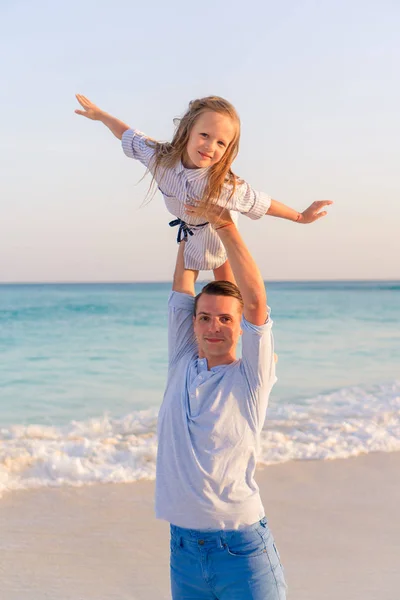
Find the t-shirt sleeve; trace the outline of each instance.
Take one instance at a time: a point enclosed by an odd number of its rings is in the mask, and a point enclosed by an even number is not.
[[[169,369],[183,356],[187,354],[193,354],[197,352],[197,345],[194,333],[193,325],[194,297],[183,293],[172,291],[169,298],[168,307],[168,349]]]
[[[226,208],[237,211],[254,220],[258,219],[265,215],[271,204],[271,197],[265,193],[257,191],[253,188],[244,180],[238,180],[233,196],[225,204]],[[229,186],[227,186],[225,192],[227,197],[229,198]]]
[[[242,318],[242,368],[245,375],[249,390],[249,397],[251,404],[250,409],[254,416],[255,421],[261,428],[264,422],[270,393],[273,386],[277,380],[275,372],[274,347],[272,328],[273,323],[270,317],[264,325],[259,326],[249,323],[246,319]]]
[[[138,160],[149,169],[151,166],[151,162],[155,153],[155,149],[148,143],[150,139],[140,131],[132,129],[128,129],[123,133],[121,143],[122,141],[122,148],[126,156]]]

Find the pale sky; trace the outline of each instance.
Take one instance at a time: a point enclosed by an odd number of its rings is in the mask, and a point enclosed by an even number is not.
[[[172,138],[174,117],[182,115],[191,99],[211,94],[224,96],[234,104],[242,119],[241,151],[232,169],[255,187],[301,211],[317,198],[335,200],[328,217],[312,225],[304,226],[267,217],[255,222],[242,216],[239,226],[266,279],[400,279],[400,181],[399,177],[400,101],[400,4],[394,0],[281,1],[228,0],[198,3],[179,0],[146,2],[89,0],[64,2],[4,0],[0,4],[0,51],[2,58],[0,97],[0,177],[0,282],[170,280],[176,255],[175,232],[168,227],[170,217],[159,194],[146,206],[141,205],[151,178],[137,184],[145,171],[141,165],[123,155],[120,144],[104,126],[74,115],[76,92],[84,94],[107,111],[158,140]]]

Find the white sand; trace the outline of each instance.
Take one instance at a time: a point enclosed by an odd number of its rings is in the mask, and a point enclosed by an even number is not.
[[[0,501],[0,600],[131,600],[138,599],[161,600],[169,598],[168,561],[168,524],[154,520],[153,511],[154,483],[140,482],[132,484],[99,485],[88,487],[18,492],[6,495]],[[400,453],[369,455],[349,460],[296,462],[264,468],[257,473],[268,518],[282,556],[289,585],[289,600],[400,600]]]

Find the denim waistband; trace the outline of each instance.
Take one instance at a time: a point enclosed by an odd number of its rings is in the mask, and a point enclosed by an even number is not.
[[[213,542],[219,540],[229,540],[235,537],[244,535],[255,530],[266,529],[268,528],[266,516],[261,519],[261,520],[249,525],[236,530],[216,530],[216,531],[188,529],[176,526],[172,524],[170,526],[171,536],[175,538],[179,538],[188,542],[201,540],[205,542]]]

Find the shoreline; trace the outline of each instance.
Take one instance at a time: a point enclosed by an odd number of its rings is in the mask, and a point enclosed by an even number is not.
[[[9,492],[0,499],[0,597],[9,600],[41,600],[45,598],[61,600],[169,599],[169,558],[168,523],[155,520],[153,507],[154,481],[138,481],[124,484],[97,484],[79,487],[45,488]],[[289,587],[288,600],[397,600],[400,586],[400,520],[397,513],[400,502],[400,452],[372,453],[353,458],[330,461],[293,461],[259,468],[256,475],[270,526],[280,551]]]

